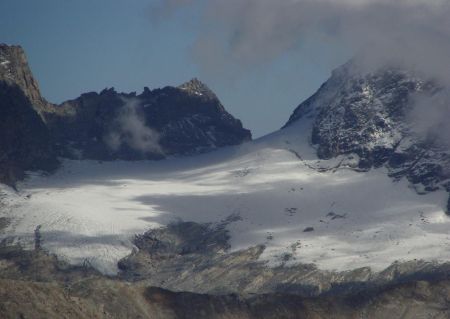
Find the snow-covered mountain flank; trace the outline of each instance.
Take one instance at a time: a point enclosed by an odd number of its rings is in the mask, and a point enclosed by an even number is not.
[[[17,190],[1,185],[1,217],[6,221],[0,231],[3,246],[18,244],[29,249],[41,247],[73,265],[91,265],[99,271],[132,281],[142,280],[151,285],[169,289],[205,293],[261,293],[290,292],[310,294],[365,283],[382,283],[448,268],[450,237],[450,220],[446,214],[449,185],[447,181],[448,156],[444,122],[441,130],[434,130],[433,122],[420,116],[428,101],[445,101],[445,90],[434,81],[397,67],[385,67],[370,71],[362,69],[355,59],[334,71],[330,79],[310,98],[297,108],[283,129],[253,141],[240,122],[227,113],[213,92],[196,79],[176,88],[170,87],[151,91],[146,88],[141,95],[117,93],[113,90],[87,94],[58,106],[51,105],[38,111],[54,149],[60,156],[61,166],[55,173],[28,172],[26,180],[17,183]],[[166,155],[191,155],[183,157],[171,157]]]
[[[389,176],[398,179],[405,177],[414,185],[419,193],[428,192],[440,189],[450,190],[449,178],[450,174],[449,133],[447,120],[449,100],[447,90],[435,81],[417,73],[397,67],[388,66],[368,71],[355,59],[334,71],[331,78],[311,97],[296,109],[285,127],[307,118],[313,121],[311,136],[311,142],[317,149],[318,158],[327,159],[346,154],[354,154],[357,159],[357,169],[366,170],[383,166],[387,168]]]

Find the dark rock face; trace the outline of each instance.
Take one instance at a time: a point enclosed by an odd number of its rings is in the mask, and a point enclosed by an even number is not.
[[[11,46],[4,44],[0,44],[0,81],[17,85],[22,90],[24,94],[29,100],[34,109],[39,113],[43,110],[48,108],[50,105],[41,95],[37,81],[34,78],[28,64],[24,50],[19,46]]]
[[[143,293],[149,303],[158,305],[163,309],[169,309],[174,314],[174,318],[232,318],[252,319],[261,318],[273,319],[277,318],[294,319],[308,318],[309,312],[306,305],[302,299],[296,296],[282,295],[261,295],[245,298],[238,295],[230,295],[214,296],[202,294],[197,294],[185,292],[176,293],[154,287],[150,287]]]
[[[145,251],[149,253],[155,253],[166,256],[185,255],[197,253],[206,254],[221,251],[226,251],[229,247],[228,241],[229,237],[228,233],[223,226],[216,229],[212,229],[206,225],[190,222],[184,222],[171,224],[166,228],[150,230],[142,235],[137,235],[134,242],[137,248]]]
[[[68,101],[45,113],[45,119],[64,156],[92,159],[147,159],[162,158],[169,155],[177,155],[190,154],[208,151],[223,146],[240,144],[251,139],[251,133],[242,127],[241,122],[229,114],[212,91],[199,81],[195,79],[178,87],[167,87],[151,91],[146,87],[141,95],[118,93],[113,89],[105,90],[100,93],[87,93],[74,100]]]
[[[40,96],[39,90],[36,82],[33,78],[27,65],[23,50],[19,47],[11,47],[4,45],[0,45],[0,136],[0,181],[11,185],[21,178],[25,170],[50,170],[56,167],[57,163],[50,140],[49,133],[43,121],[35,110],[46,103]]]
[[[437,97],[445,94],[445,90],[434,82],[418,75],[400,68],[386,67],[370,72],[362,70],[357,61],[353,60],[334,71],[331,77],[315,94],[296,109],[285,126],[289,126],[298,121],[312,121],[311,141],[317,148],[317,153],[320,158],[327,159],[341,155],[356,154],[359,158],[359,168],[365,170],[375,167],[387,166],[390,176],[397,178],[406,177],[421,192],[431,191],[441,188],[450,190],[450,185],[444,183],[449,177],[450,159],[448,142],[442,140],[433,128],[423,131],[418,128],[422,119],[419,115],[428,107],[432,108]],[[418,100],[425,101],[419,105]]]
[[[171,155],[184,155],[204,152],[223,146],[240,144],[251,139],[251,133],[242,127],[241,123],[226,111],[214,93],[202,83],[195,79],[178,87],[167,87],[151,91],[147,87],[141,95],[118,93],[112,89],[106,89],[100,93],[83,93],[79,98],[56,105],[49,103],[41,96],[38,85],[31,72],[22,47],[0,44],[0,133],[3,137],[0,141],[0,181],[12,184],[23,175],[24,170],[48,170],[57,166],[56,155],[68,158],[106,160],[121,159],[128,160],[151,159],[161,159]]]

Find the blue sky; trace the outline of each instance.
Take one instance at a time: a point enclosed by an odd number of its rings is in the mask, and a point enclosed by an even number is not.
[[[247,68],[236,66],[231,70],[238,70],[231,75],[217,70],[205,71],[193,57],[192,49],[197,38],[205,26],[196,22],[202,9],[200,4],[191,7],[187,6],[173,14],[159,18],[157,22],[152,12],[157,1],[145,0],[81,0],[73,1],[51,0],[1,0],[0,5],[0,42],[22,45],[26,51],[32,70],[40,85],[42,93],[49,101],[57,103],[73,98],[86,91],[99,91],[106,87],[114,87],[119,91],[142,91],[143,87],[155,88],[170,85],[178,85],[194,77],[198,77],[215,91],[228,111],[243,121],[244,126],[252,130],[255,137],[269,133],[281,127],[298,104],[313,93],[329,76],[331,69],[346,61],[350,56],[347,50],[317,40],[305,41],[299,46],[263,63]]]

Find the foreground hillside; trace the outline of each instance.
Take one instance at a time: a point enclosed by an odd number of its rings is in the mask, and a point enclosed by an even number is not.
[[[131,318],[168,319],[196,318],[203,319],[273,319],[277,318],[294,319],[311,318],[315,319],[382,318],[449,318],[450,284],[447,280],[417,281],[395,285],[390,285],[377,289],[357,293],[324,295],[317,297],[307,298],[291,294],[231,295],[208,295],[182,292],[177,293],[141,284],[135,284],[104,277],[85,267],[74,268],[58,261],[38,248],[32,251],[23,251],[18,248],[8,248],[0,247],[0,318]]]

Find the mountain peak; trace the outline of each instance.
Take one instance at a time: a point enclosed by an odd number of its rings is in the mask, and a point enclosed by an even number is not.
[[[16,72],[17,64],[27,64],[23,49],[19,46],[11,46],[0,42],[0,80],[4,81],[8,81],[10,83],[16,81],[17,76]]]
[[[190,94],[201,96],[205,96],[209,98],[216,98],[216,96],[208,86],[196,78],[194,78],[189,81],[182,84],[182,85],[178,86],[179,89],[186,91]]]
[[[39,113],[48,106],[48,102],[41,96],[39,86],[32,73],[28,63],[26,55],[22,47],[18,45],[8,45],[0,42],[0,81],[4,82],[10,85],[18,85],[30,101],[35,109]]]

